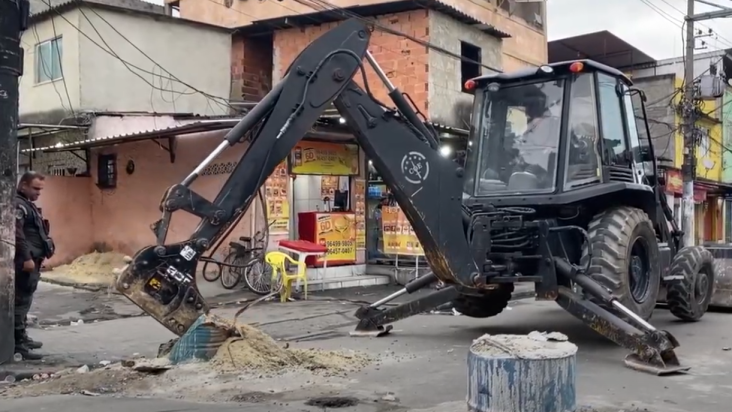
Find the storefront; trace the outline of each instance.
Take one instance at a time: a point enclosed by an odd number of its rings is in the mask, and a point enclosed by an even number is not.
[[[265,187],[270,240],[270,249],[276,249],[278,240],[304,240],[325,246],[328,250],[325,258],[308,257],[309,278],[317,282],[324,277],[338,280],[339,287],[364,286],[368,284],[351,282],[345,279],[377,279],[373,284],[388,283],[395,272],[374,270],[372,264],[409,269],[412,274],[421,273],[416,267],[427,268],[421,246],[405,216],[390,196],[388,188],[350,135],[330,132],[331,136],[342,135],[332,139],[307,139],[300,142],[267,180]],[[455,129],[449,129],[450,134],[433,124],[441,133],[442,142],[441,154],[457,162],[464,162],[467,146],[467,130],[456,134]],[[327,271],[320,269],[327,262]],[[367,272],[367,262],[371,269]]]
[[[288,159],[281,163],[265,184],[268,221],[272,250],[277,247],[272,244],[280,240],[303,240],[327,247],[327,254],[322,257],[308,257],[307,262],[315,282],[320,282],[325,277],[341,279],[356,275],[361,275],[365,272],[366,228],[365,216],[366,206],[366,184],[364,166],[365,162],[358,145],[351,140],[338,141],[303,140],[292,150]],[[327,266],[327,270],[318,269]]]
[[[698,180],[694,185],[694,212],[695,240],[698,245],[709,242],[718,242],[724,240],[723,206],[724,194],[726,190],[714,182]],[[679,169],[666,168],[665,173],[666,180],[665,189],[668,203],[673,209],[677,224],[681,226],[681,220],[683,188],[683,178]]]

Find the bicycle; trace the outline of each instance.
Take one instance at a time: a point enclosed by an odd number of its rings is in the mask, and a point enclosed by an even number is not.
[[[272,272],[271,267],[264,262],[265,250],[265,244],[260,231],[253,238],[247,237],[240,237],[238,241],[233,241],[229,243],[231,251],[224,260],[222,265],[227,270],[223,270],[220,279],[223,287],[229,290],[234,288],[243,280],[247,288],[254,293],[258,295],[267,295],[278,288],[272,288]]]
[[[275,221],[271,221],[266,227],[264,231],[258,231],[253,237],[243,236],[229,243],[229,247],[224,259],[220,261],[212,257],[204,257],[200,259],[204,261],[203,274],[204,279],[210,282],[220,280],[222,287],[228,290],[234,289],[243,279],[246,286],[249,290],[258,295],[268,295],[273,291],[272,284],[272,269],[265,263],[264,258],[268,241],[269,228]],[[212,273],[207,270],[209,262],[215,264],[219,269]],[[263,195],[260,190],[260,199],[264,211],[265,205]],[[280,288],[281,279],[277,279],[277,288]]]

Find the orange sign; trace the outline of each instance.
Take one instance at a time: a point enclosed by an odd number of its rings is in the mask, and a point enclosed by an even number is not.
[[[365,218],[366,206],[365,199],[366,183],[365,179],[359,179],[354,179],[354,208],[356,223],[356,248],[362,250],[366,248],[366,227]]]
[[[290,209],[288,193],[289,179],[287,172],[286,162],[282,162],[276,168],[272,174],[265,182],[265,198],[267,206],[267,217],[270,234],[289,234],[289,209]]]
[[[290,158],[291,173],[297,175],[326,175],[341,176],[358,175],[359,171],[359,149],[357,145],[350,144],[334,143],[311,141],[301,141],[295,147],[291,153]]]
[[[683,181],[680,170],[670,169],[666,169],[665,172],[666,176],[665,191],[669,193],[678,194],[683,194]]]

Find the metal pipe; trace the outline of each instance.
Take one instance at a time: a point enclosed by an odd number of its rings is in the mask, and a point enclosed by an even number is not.
[[[380,300],[369,305],[370,308],[376,308],[385,304],[395,299],[408,293],[407,289],[405,288],[404,288]]]
[[[266,116],[275,105],[281,93],[287,77],[280,82],[277,83],[271,91],[236,124],[225,136],[223,141],[183,180],[182,185],[189,186],[211,162],[226,149],[235,144],[255,125]]]
[[[616,300],[613,300],[611,305],[632,319],[647,330],[650,331],[656,331],[656,328],[654,327],[629,309]]]
[[[395,87],[388,78],[384,71],[381,68],[369,51],[367,51],[365,56],[368,62],[372,67],[378,76],[382,81],[389,91],[390,93],[396,89]]]

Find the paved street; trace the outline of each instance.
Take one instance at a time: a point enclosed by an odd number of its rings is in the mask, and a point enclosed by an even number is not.
[[[700,324],[680,325],[666,311],[658,310],[654,317],[654,323],[673,332],[683,345],[678,351],[681,361],[694,367],[689,375],[670,377],[656,377],[626,369],[621,362],[625,351],[602,339],[551,303],[516,302],[502,315],[494,319],[478,320],[461,316],[423,315],[398,323],[394,335],[376,339],[347,337],[356,305],[333,297],[328,300],[262,304],[247,311],[240,320],[256,324],[278,340],[289,341],[294,347],[315,347],[325,349],[352,349],[380,355],[391,353],[397,355],[344,378],[317,379],[298,375],[291,375],[221,384],[198,377],[194,380],[177,382],[168,391],[157,389],[156,396],[189,399],[134,399],[78,396],[5,399],[0,403],[0,411],[34,411],[54,408],[54,412],[98,410],[102,404],[110,412],[134,409],[143,411],[188,410],[192,411],[227,410],[311,410],[303,403],[311,397],[333,393],[358,398],[362,403],[347,410],[353,411],[411,410],[465,411],[466,375],[466,351],[472,340],[485,333],[527,333],[533,330],[551,330],[565,333],[580,347],[578,389],[579,402],[601,411],[630,411],[677,412],[686,411],[727,412],[731,401],[732,334],[729,330],[730,314],[709,313]],[[62,355],[66,361],[93,365],[102,360],[119,360],[136,353],[153,357],[159,345],[174,336],[147,316],[35,330],[33,336],[46,342],[44,353]],[[231,400],[234,393],[247,400],[252,393],[259,394],[256,401],[237,405],[208,403]],[[223,316],[232,316],[236,307],[226,307],[215,312]],[[394,399],[385,403],[382,399],[387,392],[393,392]]]

